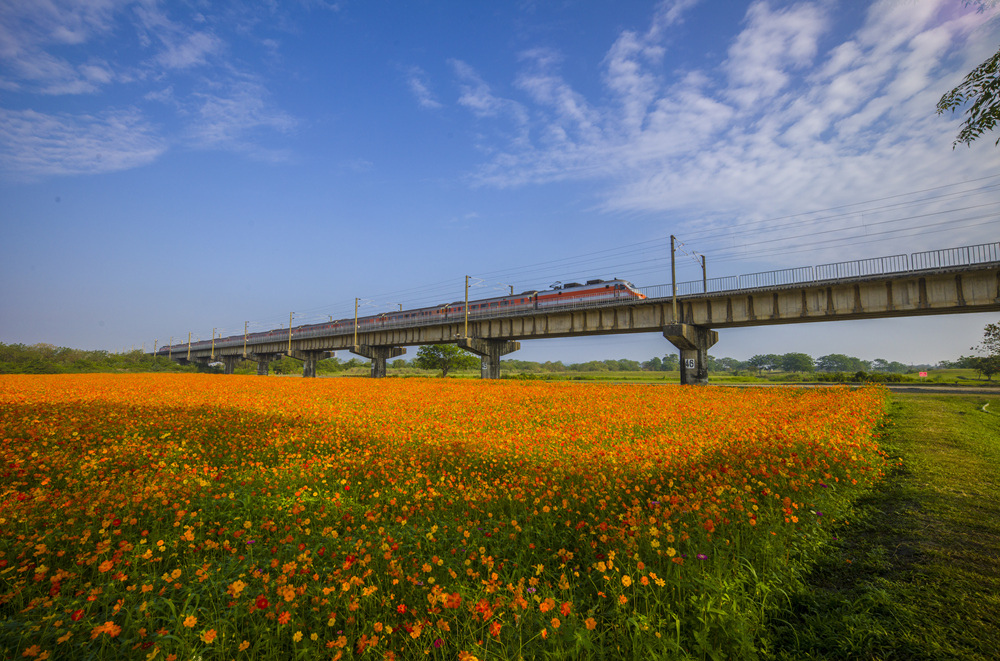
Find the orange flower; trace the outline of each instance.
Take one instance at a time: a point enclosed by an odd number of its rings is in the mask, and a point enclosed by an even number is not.
[[[568,602],[563,602],[560,608],[560,612],[564,617],[568,617],[571,612],[571,604]]]
[[[243,640],[238,647],[239,651],[243,651],[247,649],[248,648],[250,644],[247,640]]]
[[[589,617],[583,622],[588,630],[593,630],[596,626],[596,621],[593,617]]]
[[[187,615],[183,621],[183,626],[190,628],[194,627],[197,623],[197,617],[192,615]]]
[[[283,625],[289,623],[291,616],[288,611],[283,611],[278,618],[278,622]]]
[[[501,624],[497,621],[493,621],[490,626],[490,634],[495,637],[499,635],[501,628]]]
[[[203,642],[207,643],[211,643],[216,639],[217,633],[215,629],[210,629],[202,634],[201,638]]]

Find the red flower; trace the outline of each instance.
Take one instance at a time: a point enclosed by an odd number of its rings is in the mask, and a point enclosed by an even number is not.
[[[401,603],[397,606],[397,612],[401,614],[405,614],[407,610],[407,608],[405,604]]]
[[[78,621],[83,618],[84,614],[84,609],[78,609],[71,614],[71,619],[74,621]]]
[[[268,608],[269,603],[267,599],[263,594],[257,597],[255,604],[256,607],[261,610]]]

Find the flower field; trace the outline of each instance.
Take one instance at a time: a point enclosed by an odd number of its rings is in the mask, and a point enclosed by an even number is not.
[[[884,410],[884,392],[875,389],[755,390],[434,380],[294,379],[206,375],[108,375],[0,376],[0,656],[7,658],[247,659],[430,658],[752,658],[767,616],[782,604],[781,585],[803,573],[858,494],[880,477],[884,463],[874,435]]]

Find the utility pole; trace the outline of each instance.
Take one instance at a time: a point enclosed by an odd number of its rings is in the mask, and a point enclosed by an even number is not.
[[[188,343],[187,356],[187,360],[190,360],[191,344],[191,332],[189,331]]]
[[[676,279],[675,256],[675,247],[676,237],[673,235],[670,236],[671,246],[671,275],[672,297],[672,308],[673,322],[677,323],[677,294]]]
[[[171,335],[170,340],[170,342],[168,346],[168,360],[172,360],[172,353],[173,339]]]
[[[468,332],[468,323],[469,309],[468,298],[469,278],[468,274],[465,278],[465,299],[464,322],[464,337],[467,338],[469,337]]]
[[[703,274],[703,293],[707,295],[707,279],[706,258],[703,253],[701,256],[701,262]]]
[[[293,312],[290,312],[289,321],[289,326],[288,349],[288,355],[291,355],[292,347],[291,348],[292,336],[292,324]]]
[[[158,340],[154,340],[154,346],[153,355],[155,359],[155,357],[157,350]]]
[[[247,351],[248,329],[248,321],[245,321],[244,337],[243,358],[246,359],[247,355]]]
[[[354,340],[353,342],[354,346],[357,346],[358,324],[358,308],[359,298],[356,298],[355,301],[354,327]]]
[[[210,359],[214,361],[214,352],[215,340],[216,328],[213,328],[212,335],[212,341],[211,348]]]

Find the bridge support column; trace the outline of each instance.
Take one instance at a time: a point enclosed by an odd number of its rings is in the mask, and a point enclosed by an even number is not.
[[[708,383],[707,350],[718,341],[718,333],[706,327],[680,323],[674,323],[663,327],[663,335],[680,351],[680,372],[682,385],[704,385]]]
[[[316,378],[316,367],[318,362],[332,354],[333,352],[326,350],[293,350],[290,357],[303,361],[303,378]]]
[[[257,375],[262,376],[267,376],[269,373],[269,363],[274,360],[275,360],[280,356],[277,354],[251,354],[249,359],[256,361],[258,365]]]
[[[224,366],[224,374],[233,374],[236,366],[242,359],[242,356],[238,355],[223,355],[222,359]]]
[[[371,359],[371,378],[381,378],[386,376],[386,367],[388,359],[400,356],[405,354],[406,349],[401,347],[385,346],[359,345],[353,345],[349,352]]]
[[[507,340],[471,338],[461,338],[457,343],[459,347],[481,357],[481,379],[499,379],[501,375],[500,368],[500,357],[520,349],[520,342]]]

